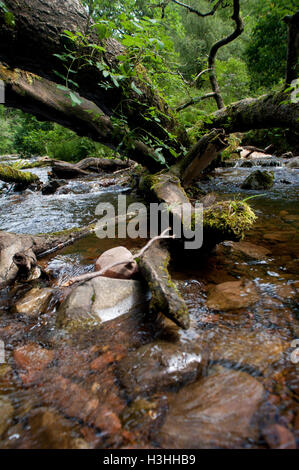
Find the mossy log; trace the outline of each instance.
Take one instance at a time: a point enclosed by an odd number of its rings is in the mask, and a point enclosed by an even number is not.
[[[189,186],[198,179],[203,170],[211,164],[213,160],[217,158],[222,150],[224,150],[228,145],[225,139],[225,135],[223,129],[214,129],[209,133],[202,137],[190,150],[185,156],[180,159],[178,163],[172,166],[170,172],[180,177],[184,187]]]
[[[0,164],[0,180],[1,180],[7,183],[14,183],[21,187],[26,188],[32,184],[36,185],[41,186],[41,183],[39,179],[36,175],[29,172],[25,172],[15,169],[8,165],[4,164]]]
[[[191,227],[185,227],[194,230],[196,223],[203,223],[203,247],[212,247],[225,240],[235,240],[242,239],[247,231],[251,228],[256,218],[254,213],[250,207],[246,202],[237,200],[220,202],[215,202],[213,197],[211,204],[205,205],[204,203],[208,196],[205,196],[203,201],[203,219],[198,218],[197,214],[194,209],[191,218]],[[155,175],[144,175],[140,181],[140,188],[145,195],[152,201],[156,201],[160,203],[165,203],[171,215],[182,223],[183,205],[187,203],[191,204],[189,199],[178,177],[174,176],[171,172],[163,172]]]
[[[168,269],[168,265],[170,260],[170,255],[164,241],[157,241],[150,246],[150,248],[143,254],[138,263],[142,274],[147,281],[152,294],[152,298],[150,304],[150,308],[156,313],[162,313],[176,323],[180,327],[188,330],[190,322],[188,309],[183,299],[176,286],[171,279]]]
[[[205,130],[216,128],[223,128],[226,133],[245,132],[255,129],[288,128],[295,132],[299,133],[299,100],[291,98],[292,90],[285,91],[283,90],[278,92],[264,95],[258,98],[248,98],[234,103],[220,110],[216,111],[213,115],[209,116],[209,122],[201,124],[200,129]]]

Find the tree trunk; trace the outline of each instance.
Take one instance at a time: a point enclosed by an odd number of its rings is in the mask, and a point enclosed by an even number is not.
[[[290,92],[280,92],[264,95],[256,99],[248,98],[232,104],[221,110],[216,111],[213,115],[209,117],[209,122],[203,125],[204,129],[223,128],[226,133],[241,132],[245,132],[254,129],[283,128],[289,128],[298,133],[299,131],[299,100],[295,102],[291,100]]]
[[[94,224],[77,229],[63,231],[56,234],[34,235],[17,234],[0,231],[0,286],[13,280],[19,275],[19,271],[24,274],[24,269],[29,276],[29,272],[37,266],[37,259],[59,250],[92,233],[96,229]]]
[[[288,26],[289,31],[288,36],[288,52],[286,72],[286,85],[290,85],[293,80],[299,79],[299,63],[298,59],[299,55],[299,9],[293,16],[287,15],[283,20]]]
[[[17,0],[6,0],[5,4],[14,17],[15,26],[6,25],[4,15],[0,15],[0,60],[12,67],[18,67],[54,82],[59,82],[65,85],[65,81],[59,78],[55,72],[65,75],[64,63],[55,54],[64,54],[66,45],[69,49],[74,49],[73,53],[82,56],[82,50],[78,50],[72,41],[65,37],[64,30],[85,33],[89,19],[86,11],[78,0]],[[122,114],[126,117],[129,129],[140,129],[139,133],[141,137],[152,135],[179,151],[181,143],[189,144],[188,136],[178,125],[165,102],[152,87],[144,69],[139,66],[138,73],[143,75],[142,79],[134,77],[135,83],[142,92],[140,96],[131,88],[132,79],[128,78],[124,86],[116,87],[111,79],[105,77],[96,64],[102,60],[106,63],[108,67],[116,69],[120,53],[125,54],[125,49],[115,39],[108,39],[101,45],[96,33],[92,33],[89,41],[105,47],[105,52],[93,53],[91,64],[84,63],[84,67],[77,67],[76,80],[79,86],[81,96],[93,102],[101,111],[101,115],[106,117],[117,116],[120,103],[122,107]],[[159,124],[155,119],[148,120],[145,111],[152,106],[156,108],[160,120]],[[171,154],[165,145],[164,151],[166,159],[171,159]],[[110,80],[110,87],[102,87],[98,84],[106,83]],[[169,138],[169,132],[177,135],[177,140]],[[91,55],[92,51],[85,48],[84,55]],[[115,129],[121,134],[124,129]]]

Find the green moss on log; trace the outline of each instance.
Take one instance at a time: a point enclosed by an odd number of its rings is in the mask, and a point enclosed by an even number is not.
[[[217,233],[225,238],[242,239],[247,231],[251,228],[256,218],[256,216],[250,206],[246,202],[234,200],[235,201],[227,201],[219,202],[204,211],[203,222],[204,231]]]
[[[40,182],[38,176],[33,174],[29,172],[23,172],[15,169],[10,166],[5,164],[1,164],[0,167],[0,180],[1,180],[7,183],[17,183],[22,185],[25,187],[29,186],[31,184],[39,184]]]

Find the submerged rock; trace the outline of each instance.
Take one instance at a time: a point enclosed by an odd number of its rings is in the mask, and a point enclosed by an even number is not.
[[[233,310],[247,307],[258,301],[259,295],[257,290],[253,282],[244,280],[239,281],[225,282],[226,283],[219,284],[212,288],[208,296],[207,303],[207,307],[212,309],[219,310]]]
[[[163,448],[194,449],[219,448],[240,448],[247,439],[256,440],[258,436],[258,427],[253,422],[253,418],[263,397],[264,391],[263,385],[246,373],[227,369],[217,366],[213,374],[183,388],[170,399],[168,412],[165,422],[158,435],[157,441]]]
[[[269,189],[273,186],[274,182],[274,176],[273,172],[270,172],[257,170],[250,174],[245,180],[241,186],[242,189],[249,189],[254,190]]]
[[[269,334],[265,332],[257,330],[252,331],[243,328],[236,331],[227,331],[223,335],[223,331],[219,331],[219,336],[217,333],[211,343],[209,351],[209,360],[214,361],[219,361],[232,364],[236,367],[245,368],[247,367],[256,369],[263,374],[271,365],[280,360],[289,346],[289,342],[283,342],[277,335]]]
[[[27,419],[30,429],[30,434],[34,439],[39,449],[68,449],[89,448],[88,443],[79,437],[75,438],[76,435],[73,429],[75,427],[75,423],[70,420],[65,418],[54,409],[48,408],[38,408],[32,411]]]
[[[25,314],[30,317],[35,317],[44,312],[51,298],[53,291],[52,289],[44,288],[43,289],[39,288],[33,288],[26,294],[24,298],[17,302],[15,306],[15,309],[17,313]]]
[[[12,418],[14,413],[14,409],[11,402],[8,397],[4,396],[0,396],[0,437],[3,435],[10,425],[12,421]]]
[[[293,168],[298,169],[299,167],[299,156],[293,158],[291,158],[286,165],[287,168]]]
[[[137,274],[138,270],[138,266],[135,260],[131,262],[133,254],[126,248],[121,246],[119,247],[113,248],[103,253],[98,259],[95,266],[95,271],[100,271],[105,268],[110,266],[115,263],[122,262],[123,260],[123,263],[108,269],[102,275],[109,278],[126,279],[131,279]]]
[[[294,436],[290,430],[285,427],[278,424],[272,424],[263,429],[262,434],[269,447],[272,449],[296,449],[296,444]]]
[[[135,351],[129,353],[127,357],[120,362],[118,369],[119,379],[129,395],[134,396],[142,394],[150,393],[168,388],[172,386],[179,386],[185,383],[193,381],[200,375],[202,368],[202,358],[200,354],[190,353],[185,350],[182,346],[164,341],[158,341],[141,347]]]
[[[260,260],[265,258],[271,254],[270,250],[264,247],[247,242],[243,241],[237,242],[230,241],[226,241],[217,245],[215,249],[215,253],[220,256],[243,255],[248,258]]]
[[[97,324],[111,320],[127,313],[148,301],[148,293],[142,282],[131,280],[113,279],[100,276],[76,287],[61,305],[59,309],[57,319],[59,326],[66,327],[77,327]]]

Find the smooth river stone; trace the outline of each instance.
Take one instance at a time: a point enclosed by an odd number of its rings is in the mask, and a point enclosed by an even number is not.
[[[107,278],[100,276],[76,287],[61,305],[58,312],[58,324],[63,327],[70,326],[78,326],[106,322],[128,313],[140,306],[146,303],[149,299],[149,294],[144,284],[138,281]]]
[[[264,395],[264,389],[262,384],[246,373],[227,369],[217,366],[213,374],[183,388],[176,394],[171,397],[169,404],[169,410],[165,421],[156,439],[162,448],[175,449],[241,448],[248,439],[257,441],[259,433],[258,427],[253,418],[256,413]]]

